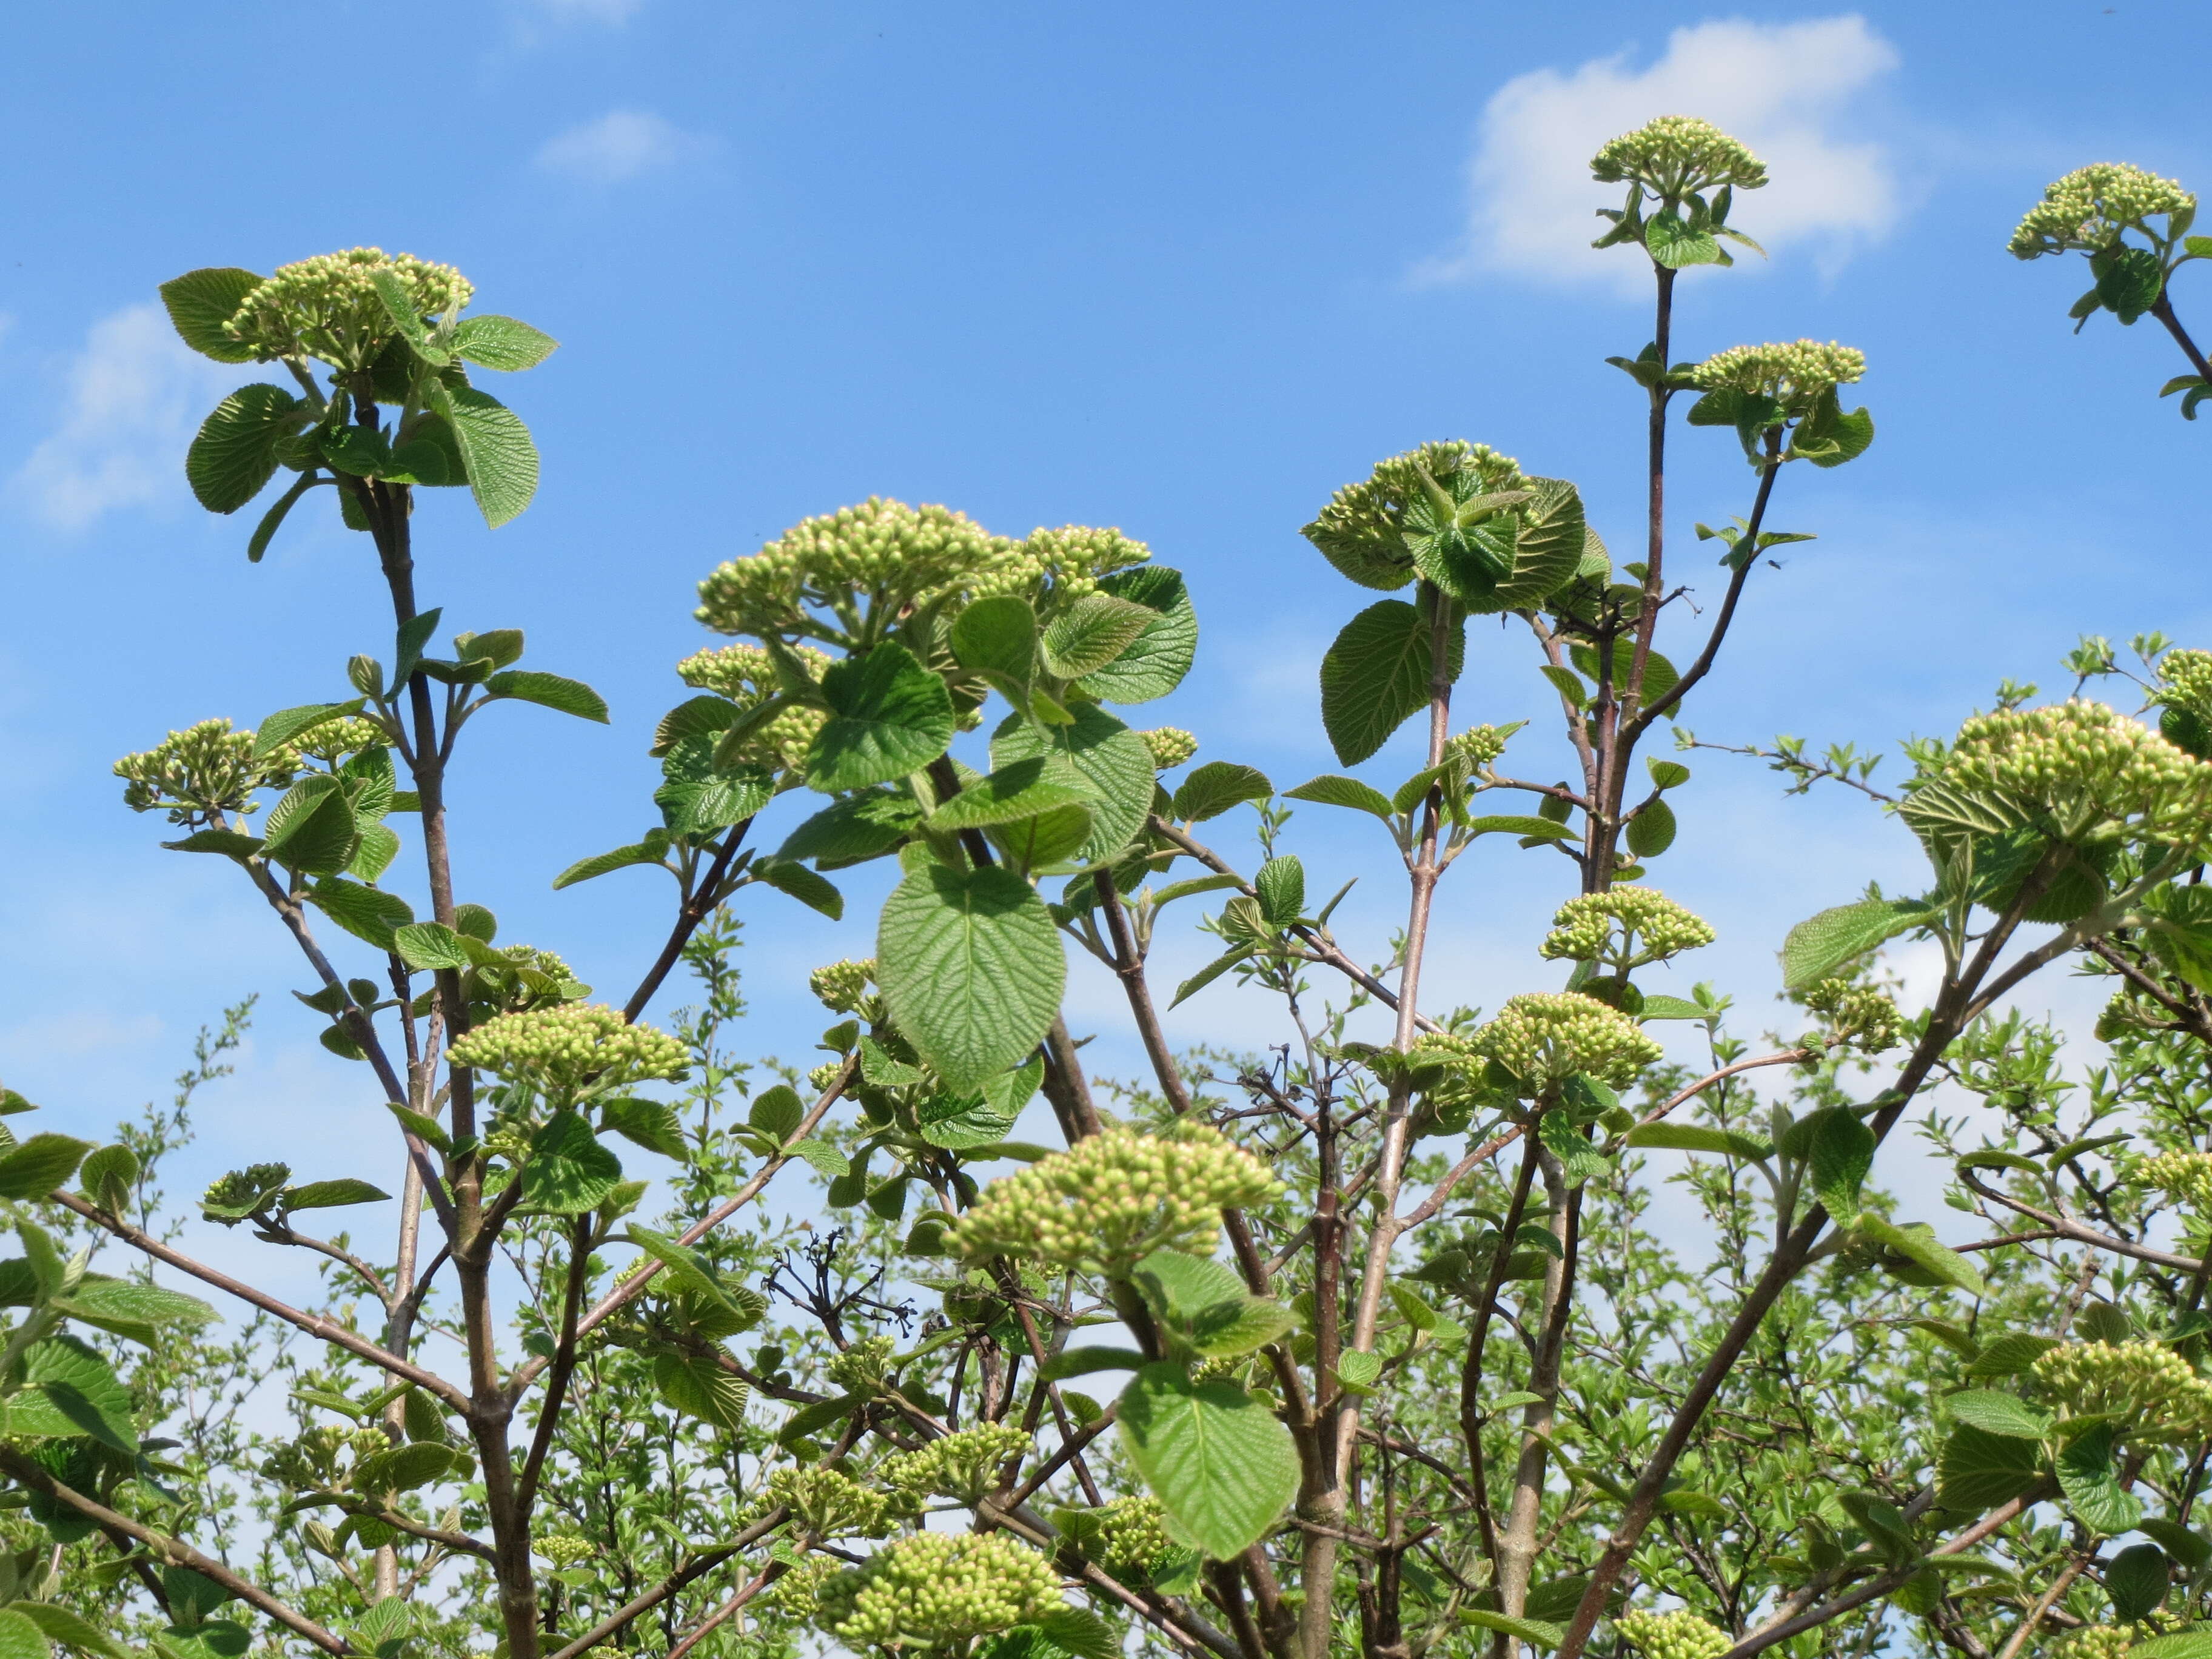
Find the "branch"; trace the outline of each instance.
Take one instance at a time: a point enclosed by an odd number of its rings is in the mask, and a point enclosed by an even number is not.
[[[192,1569],[328,1653],[343,1659],[354,1650],[342,1639],[215,1559],[174,1539],[168,1538],[64,1485],[41,1466],[11,1448],[0,1445],[0,1470],[51,1500],[71,1509],[112,1533],[120,1533],[135,1539],[167,1563]]]
[[[720,1567],[730,1559],[783,1524],[789,1516],[788,1510],[778,1505],[737,1535],[730,1543],[710,1549],[657,1585],[621,1607],[580,1637],[548,1656],[548,1659],[574,1659],[612,1636],[617,1635],[639,1617],[673,1596],[685,1586]]]
[[[2060,1237],[2104,1250],[2178,1271],[2193,1273],[2201,1271],[2205,1264],[2198,1259],[2162,1251],[2103,1232],[2068,1218],[2047,1212],[2014,1199],[1978,1181],[1972,1171],[1960,1171],[1960,1179],[1974,1192],[2038,1223],[2044,1231],[2043,1237]],[[1989,1240],[1989,1244],[2012,1243],[2012,1239]]]
[[[546,1395],[542,1403],[531,1445],[517,1484],[517,1508],[526,1516],[531,1512],[538,1483],[576,1358],[577,1329],[585,1277],[592,1251],[592,1221],[588,1213],[576,1218],[570,1231],[570,1258],[564,1287],[561,1329],[552,1359]]]
[[[680,1243],[690,1246],[760,1194],[775,1176],[791,1161],[788,1152],[769,1159],[736,1194],[678,1237]],[[578,1322],[574,1335],[580,1340],[638,1296],[660,1271],[662,1264],[656,1259],[647,1261],[629,1279],[621,1283]],[[805,1115],[792,1139],[795,1141],[806,1138],[852,1080],[857,1071],[857,1059],[848,1059]],[[535,1357],[517,1369],[506,1387],[509,1399],[517,1399],[551,1362],[549,1357]]]
[[[450,1382],[374,1343],[349,1328],[326,1318],[295,1309],[270,1295],[185,1255],[130,1223],[108,1215],[91,1204],[58,1189],[49,1195],[49,1200],[101,1227],[143,1253],[277,1317],[321,1340],[340,1347],[400,1378],[428,1390],[465,1415],[472,1413],[473,1405],[467,1394]]]
[[[735,1613],[787,1570],[786,1562],[772,1559],[739,1591],[706,1618],[669,1651],[668,1659],[680,1659]]]
[[[753,820],[749,817],[731,830],[701,882],[679,908],[677,920],[661,952],[623,1008],[624,1020],[635,1023],[681,957],[684,948],[715,906],[715,895]]]

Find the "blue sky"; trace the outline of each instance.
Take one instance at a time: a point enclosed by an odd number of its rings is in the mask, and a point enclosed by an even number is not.
[[[1318,735],[1314,671],[1333,631],[1364,602],[1296,534],[1334,487],[1425,438],[1480,438],[1580,485],[1616,549],[1636,538],[1642,422],[1633,387],[1601,361],[1648,337],[1632,255],[1582,248],[1605,192],[1577,179],[1594,143],[1660,112],[1707,115],[1769,155],[1777,180],[1735,216],[1776,258],[1685,283],[1677,355],[1807,334],[1863,347],[1877,446],[1843,472],[1785,478],[1774,522],[1822,537],[1755,582],[1737,645],[1686,718],[1705,738],[1895,740],[1950,727],[2007,674],[2064,691],[2055,662],[2081,630],[2206,639],[2212,595],[2191,503],[2209,434],[2154,399],[2176,356],[2152,325],[2068,331],[2080,270],[2010,260],[2003,240],[2045,180],[2096,159],[2212,183],[2212,122],[2178,64],[2205,58],[2212,15],[2185,4],[1767,7],[1756,25],[1698,8],[1614,5],[764,7],[667,0],[509,0],[508,4],[48,9],[15,26],[0,80],[14,232],[0,260],[1,507],[0,1077],[88,1133],[163,1088],[198,1024],[247,990],[265,997],[242,1075],[206,1102],[206,1170],[304,1132],[347,1143],[376,1124],[365,1073],[325,1057],[283,992],[309,981],[229,866],[158,850],[166,826],[123,810],[108,764],[176,726],[340,695],[346,655],[389,648],[373,565],[362,542],[318,520],[249,568],[244,521],[208,520],[182,488],[183,446],[235,374],[185,356],[149,307],[160,280],[203,264],[259,268],[361,242],[457,263],[487,308],[524,316],[564,342],[549,365],[506,388],[544,451],[545,484],[524,519],[489,534],[449,496],[417,515],[422,589],[456,628],[525,627],[532,665],[591,680],[615,705],[611,729],[507,708],[470,731],[457,803],[460,889],[619,1000],[665,928],[665,887],[635,872],[556,896],[550,875],[650,823],[652,722],[681,693],[669,665],[708,641],[689,617],[696,579],[799,519],[877,492],[957,506],[1001,532],[1067,521],[1118,525],[1188,574],[1206,630],[1198,672],[1158,714],[1286,785],[1334,766]],[[1691,963],[1763,1018],[1781,933],[1809,910],[1914,872],[1903,835],[1844,797],[1784,800],[1757,767],[1708,755],[1680,800],[1685,840],[1651,878],[1720,925],[1723,941]],[[1532,954],[1567,866],[1489,845],[1455,870],[1440,926],[1436,994],[1482,1002],[1553,980]],[[872,884],[836,929],[773,895],[747,896],[756,1047],[800,1056],[822,1018],[799,982],[814,963],[867,951]],[[1346,931],[1378,951],[1401,908],[1377,845],[1312,808],[1292,832],[1321,891],[1368,867]],[[1711,585],[1689,523],[1744,511],[1747,477],[1724,433],[1677,436],[1676,568]],[[1504,720],[1543,711],[1525,646],[1478,630],[1461,718]],[[1180,1041],[1262,1042],[1270,1028],[1227,989],[1177,1012]],[[1103,987],[1079,978],[1073,1008],[1104,1070],[1133,1070]],[[1557,739],[1532,726],[1516,766],[1559,775]],[[1366,770],[1389,782],[1412,766],[1404,742]],[[1165,973],[1203,957],[1188,937],[1162,946]],[[2179,303],[2212,325],[2191,274]]]

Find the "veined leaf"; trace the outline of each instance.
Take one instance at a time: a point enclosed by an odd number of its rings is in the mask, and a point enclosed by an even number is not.
[[[1988,1433],[2039,1442],[2050,1435],[2052,1425],[2046,1415],[2033,1409],[2014,1395],[1993,1390],[1969,1389],[1948,1396],[1946,1403],[1954,1418]]]
[[[1108,574],[1098,584],[1103,593],[1148,608],[1155,616],[1112,662],[1085,676],[1081,689],[1097,700],[1124,704],[1148,702],[1170,694],[1181,683],[1194,660],[1199,634],[1198,620],[1181,573],[1168,567],[1148,565]]]
[[[1220,1381],[1194,1384],[1179,1366],[1156,1363],[1144,1367],[1120,1396],[1118,1420],[1128,1457],[1164,1506],[1176,1531],[1212,1559],[1230,1559],[1267,1534],[1296,1494],[1300,1466],[1289,1433],[1267,1409],[1236,1385]]]
[[[1771,1156],[1773,1149],[1768,1143],[1737,1133],[1698,1126],[1660,1121],[1638,1125],[1628,1131],[1625,1144],[1631,1148],[1656,1148],[1717,1153],[1748,1160],[1759,1160]]]
[[[640,865],[663,865],[667,843],[647,841],[636,843],[578,860],[558,875],[551,884],[557,890],[583,882],[617,869]]]
[[[1323,775],[1284,793],[1287,799],[1328,805],[1369,812],[1388,823],[1395,822],[1395,815],[1391,801],[1378,790],[1358,780],[1339,775]]]
[[[472,494],[489,527],[498,527],[516,517],[530,504],[538,482],[539,459],[533,441],[522,421],[496,398],[471,386],[449,386],[435,378],[430,383],[431,403],[449,426],[463,460]]]
[[[1433,625],[1416,605],[1394,599],[1380,601],[1360,612],[1341,630],[1324,658],[1321,673],[1323,724],[1339,758],[1348,766],[1371,757],[1409,716],[1430,702]],[[1464,627],[1455,620],[1447,627],[1449,679],[1456,681],[1463,661]]]
[[[1158,619],[1157,614],[1146,606],[1100,592],[1081,596],[1045,628],[1039,643],[1047,670],[1062,680],[1076,680],[1109,666]]]
[[[534,327],[513,318],[494,313],[483,313],[465,318],[457,325],[451,340],[454,353],[468,361],[498,371],[518,372],[535,367],[556,349],[557,342]]]
[[[1076,853],[1086,863],[1104,862],[1127,845],[1143,826],[1151,810],[1157,787],[1151,750],[1140,738],[1115,716],[1097,704],[1079,704],[1071,724],[1040,728],[1014,715],[996,728],[990,741],[993,768],[1002,770],[1026,759],[1043,760],[1042,781],[1079,792],[1091,807],[1091,829]]]
[[[0,1153],[0,1198],[16,1200],[42,1199],[70,1180],[86,1155],[94,1149],[89,1142],[52,1133],[35,1134]]]
[[[975,781],[939,806],[927,821],[929,828],[940,833],[1018,822],[1070,803],[1086,803],[1090,798],[1085,791],[1045,779],[1046,757],[1039,756],[1008,764]]]
[[[160,291],[166,310],[179,336],[190,349],[222,363],[244,363],[254,361],[255,349],[230,337],[223,326],[235,315],[247,295],[264,279],[253,272],[238,268],[200,268],[161,284]]]
[[[965,669],[991,674],[1016,687],[1026,687],[1033,675],[1037,643],[1036,614],[1027,600],[1014,594],[984,597],[964,608],[951,629],[951,645],[956,659]]]
[[[903,646],[886,641],[863,657],[834,663],[823,675],[821,691],[833,713],[810,745],[806,779],[812,788],[831,793],[888,781],[921,769],[945,751],[957,724],[951,701],[942,678],[922,665]]]
[[[734,1432],[743,1425],[748,1389],[742,1380],[722,1370],[711,1358],[684,1354],[659,1354],[653,1359],[653,1375],[656,1389],[672,1409],[706,1422],[726,1432]]]
[[[609,723],[609,712],[604,699],[589,686],[563,677],[536,671],[506,671],[492,674],[483,684],[489,696],[531,702],[601,724]]]
[[[621,1164],[616,1155],[599,1142],[589,1123],[573,1109],[558,1111],[532,1139],[521,1174],[525,1201],[535,1209],[550,1213],[572,1214],[595,1209],[608,1197],[622,1177]]]
[[[933,864],[911,872],[885,902],[878,926],[878,981],[896,1028],[932,1065],[951,1090],[969,1091],[1022,1061],[1036,1045],[1058,1011],[1066,968],[1056,928],[1042,900],[1022,878],[999,866],[958,871]]]
[[[443,924],[431,921],[395,928],[393,949],[410,967],[420,971],[465,970],[472,962],[459,935]]]
[[[1266,775],[1251,767],[1227,762],[1209,762],[1192,770],[1174,793],[1172,811],[1177,821],[1200,822],[1218,817],[1245,801],[1267,799],[1274,791]]]
[[[1893,937],[1935,921],[1939,911],[1925,900],[1869,899],[1820,912],[1792,927],[1783,949],[1784,980],[1790,989],[1804,989]]]

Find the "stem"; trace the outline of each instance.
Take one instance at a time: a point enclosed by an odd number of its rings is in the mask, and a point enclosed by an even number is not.
[[[2167,294],[2163,288],[2150,313],[2160,320],[2179,346],[2198,374],[2212,381],[2212,367],[2179,321],[2171,305]]]
[[[639,1018],[665,978],[680,959],[684,947],[719,902],[717,896],[730,866],[737,855],[753,821],[750,817],[730,830],[702,879],[679,908],[677,920],[659,955],[624,1006],[623,1019],[633,1024]]]

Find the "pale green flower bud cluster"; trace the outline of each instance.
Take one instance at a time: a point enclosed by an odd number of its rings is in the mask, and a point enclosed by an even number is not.
[[[860,1008],[875,976],[874,958],[842,960],[815,969],[809,977],[809,987],[813,994],[833,1012],[851,1013]]]
[[[1152,1137],[1120,1127],[1088,1138],[1017,1173],[994,1182],[950,1231],[949,1243],[969,1259],[1004,1255],[1070,1267],[1095,1267],[1118,1272],[1161,1247],[1209,1255],[1218,1243],[1222,1207],[1264,1205],[1282,1189],[1263,1164],[1209,1127],[1188,1123],[1170,1134]]]
[[[548,1096],[571,1094],[585,1088],[611,1089],[652,1079],[674,1079],[684,1074],[690,1056],[682,1042],[652,1027],[626,1023],[618,1011],[601,1005],[572,1006],[502,1015],[472,1030],[453,1043],[450,1054],[453,1063],[492,1073],[508,1081],[533,1084]]]
[[[1728,185],[1743,189],[1761,188],[1767,181],[1765,165],[1743,144],[1706,121],[1692,117],[1664,115],[1607,143],[1590,161],[1593,177],[1601,184],[1636,180],[1656,196],[1679,198]]]
[[[1198,738],[1188,730],[1169,726],[1143,730],[1138,733],[1150,750],[1156,770],[1168,770],[1184,763],[1193,757],[1200,746]]]
[[[2118,1659],[2142,1638],[2140,1626],[2115,1625],[2085,1625],[2063,1636],[2050,1650],[2054,1659]]]
[[[2032,1371],[2039,1384],[2072,1416],[2115,1413],[2134,1419],[2143,1435],[2161,1439],[2196,1440],[2212,1434],[2212,1385],[2198,1376],[2187,1360],[2172,1349],[2154,1341],[2099,1342],[2068,1344],[2049,1350],[2034,1362]]]
[[[552,1563],[556,1569],[566,1569],[592,1559],[599,1553],[598,1547],[585,1538],[574,1534],[555,1534],[532,1540],[532,1553]]]
[[[1333,541],[1365,544],[1371,551],[1411,569],[1411,557],[1402,540],[1406,511],[1413,502],[1427,500],[1424,476],[1448,488],[1447,480],[1463,472],[1473,474],[1476,494],[1490,494],[1525,488],[1528,482],[1516,460],[1480,444],[1452,441],[1430,443],[1376,463],[1367,480],[1339,488],[1304,532],[1319,544]]]
[[[1068,525],[1055,529],[1039,526],[1017,549],[1016,556],[978,580],[969,591],[974,599],[1002,592],[1030,595],[1048,580],[1055,596],[1064,600],[1097,590],[1102,576],[1150,561],[1150,547],[1114,528]]]
[[[262,1163],[225,1173],[209,1186],[200,1200],[204,1207],[234,1211],[265,1195],[271,1196],[284,1188],[290,1176],[290,1166],[282,1163]],[[215,1218],[228,1221],[236,1218]]]
[[[879,1335],[858,1339],[830,1361],[826,1370],[831,1381],[849,1394],[873,1395],[882,1384],[896,1346],[892,1338]]]
[[[817,1094],[827,1088],[843,1069],[844,1062],[839,1060],[831,1060],[812,1068],[807,1073],[807,1080],[810,1085]]]
[[[750,556],[722,563],[701,583],[697,620],[720,633],[759,633],[795,628],[803,619],[803,605],[848,600],[856,592],[895,609],[928,604],[957,592],[970,592],[1020,557],[1017,543],[991,534],[963,514],[937,504],[915,507],[889,498],[872,497],[863,503],[804,520]]]
[[[1578,1073],[1594,1077],[1614,1086],[1624,1086],[1662,1057],[1662,1048],[1628,1017],[1595,999],[1571,992],[1525,994],[1510,999],[1495,1018],[1474,1034],[1477,1049],[1523,1080],[1534,1097],[1545,1096]]]
[[[290,747],[301,754],[331,765],[368,749],[387,747],[391,739],[383,727],[374,720],[356,716],[328,721],[312,728],[292,741]]]
[[[900,1539],[861,1565],[825,1577],[817,1590],[818,1626],[849,1648],[956,1645],[1040,1618],[1061,1604],[1059,1581],[1046,1557],[1000,1534],[924,1532]]]
[[[2212,1209],[2212,1154],[2177,1149],[2147,1158],[2136,1164],[2130,1172],[2133,1179],[2176,1200],[2200,1209]]]
[[[1832,1047],[1849,1046],[1866,1054],[1880,1053],[1897,1046],[1903,1037],[1904,1018],[1891,999],[1873,987],[1833,977],[1817,983],[1807,995],[1807,1006],[1826,1018],[1829,1026],[1828,1041]]]
[[[1480,773],[1492,766],[1503,754],[1515,728],[1503,728],[1486,723],[1449,738],[1445,746],[1445,760],[1462,763],[1473,772]]]
[[[1168,1530],[1164,1509],[1158,1499],[1148,1495],[1134,1495],[1116,1500],[1099,1512],[1096,1529],[1097,1559],[1110,1568],[1141,1569],[1159,1559],[1176,1547]]]
[[[2168,705],[2181,708],[2212,720],[2212,652],[2185,648],[2171,651],[2160,659],[2158,670],[2162,684],[2159,701]]]
[[[350,1443],[349,1431],[334,1425],[321,1425],[306,1430],[292,1442],[276,1446],[265,1455],[261,1468],[267,1477],[284,1487],[299,1490],[334,1487],[339,1480],[339,1459]]]
[[[677,671],[684,684],[720,695],[749,710],[781,689],[768,651],[762,647],[738,644],[701,651],[677,664]],[[830,717],[827,709],[808,707],[787,707],[747,736],[739,758],[780,770],[794,770],[802,768],[812,741]],[[817,682],[833,659],[829,654],[810,647],[791,647]]]
[[[125,781],[124,803],[137,812],[167,806],[173,821],[184,823],[206,813],[248,811],[250,798],[258,789],[287,786],[299,771],[296,754],[288,747],[256,758],[254,732],[234,730],[230,720],[217,717],[170,733],[156,748],[125,756],[114,763],[112,774]]]
[[[223,331],[265,361],[305,355],[347,370],[366,367],[398,331],[374,285],[373,276],[380,270],[395,274],[405,285],[417,315],[449,319],[465,307],[474,294],[471,284],[453,266],[429,263],[406,253],[388,257],[378,247],[359,247],[285,264],[249,292]]]
[[[1648,1659],[1717,1659],[1735,1644],[1733,1638],[1701,1618],[1686,1610],[1663,1613],[1633,1611],[1620,1614],[1614,1620],[1615,1630]]]
[[[1626,969],[1656,962],[1711,943],[1716,936],[1711,925],[1655,890],[1631,885],[1570,899],[1556,912],[1553,928],[1539,948],[1545,958],[1610,963]]]
[[[2197,198],[2178,182],[2124,163],[2097,163],[2075,170],[2047,186],[2040,202],[2026,215],[2010,240],[2008,249],[2017,258],[2027,259],[2070,250],[2096,252],[2113,245],[2126,228],[2144,229],[2147,218],[2193,208]]]
[[[787,1507],[807,1537],[817,1540],[851,1536],[881,1537],[886,1529],[889,1507],[887,1498],[838,1472],[825,1468],[782,1469],[769,1475],[765,1495],[769,1504]]]
[[[2055,817],[2061,834],[2078,835],[2110,821],[2130,822],[2149,838],[2195,846],[2212,836],[2212,768],[2140,724],[2103,704],[2077,699],[2035,709],[2003,709],[1968,719],[1935,776],[1969,793],[1990,789]]]
[[[1864,353],[1834,342],[1825,343],[1802,337],[1796,342],[1739,345],[1713,355],[1688,371],[1692,384],[1704,391],[1729,390],[1774,398],[1786,411],[1802,412],[1832,388],[1859,380],[1866,370]]]
[[[972,1507],[999,1485],[1000,1472],[1008,1461],[1030,1450],[1031,1441],[1030,1435],[1012,1425],[987,1423],[936,1439],[916,1450],[888,1458],[878,1471],[889,1484],[908,1493],[945,1496]]]
[[[811,1621],[819,1612],[819,1591],[823,1583],[844,1570],[836,1558],[811,1553],[789,1567],[763,1591],[759,1600],[788,1616]]]

